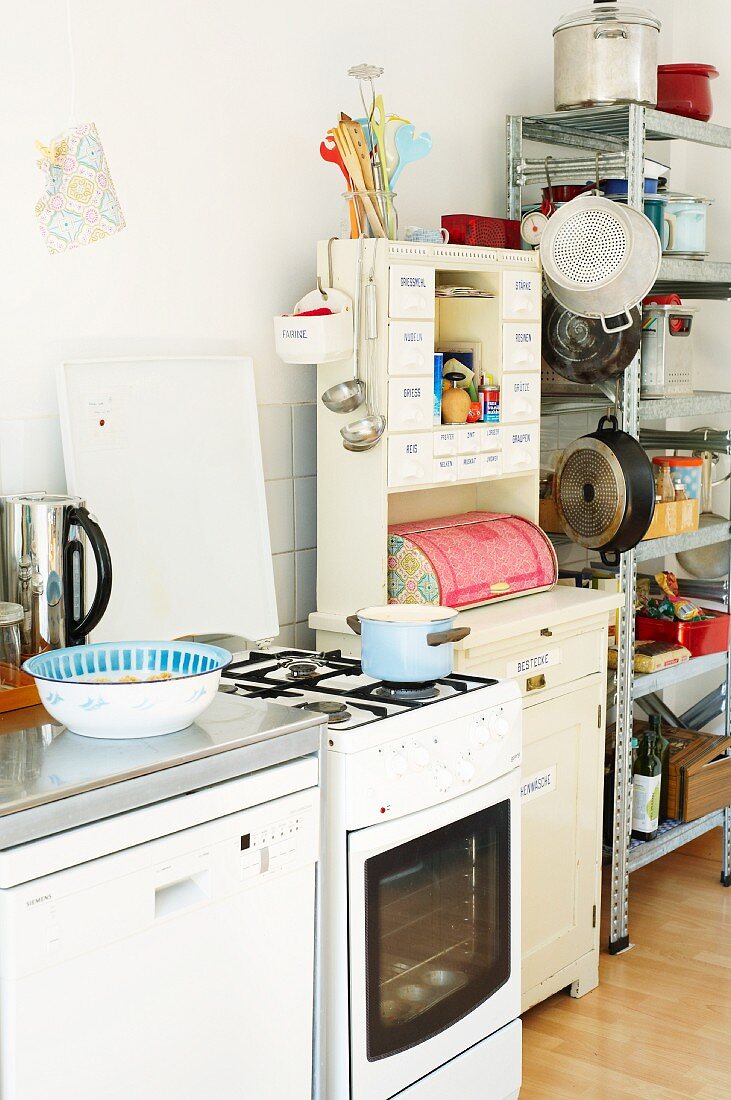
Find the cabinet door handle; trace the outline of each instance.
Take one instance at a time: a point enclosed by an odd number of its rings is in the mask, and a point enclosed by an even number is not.
[[[541,629],[540,634],[544,637],[553,637],[552,632],[548,627]]]
[[[526,692],[531,692],[535,690],[545,688],[546,684],[545,675],[541,674],[528,678],[526,681]]]

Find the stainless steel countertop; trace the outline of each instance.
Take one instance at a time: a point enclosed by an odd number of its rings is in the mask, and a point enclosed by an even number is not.
[[[220,693],[197,723],[178,733],[143,739],[98,739],[79,736],[54,723],[42,706],[7,713],[0,716],[0,850],[8,847],[256,771],[317,752],[320,746],[322,717],[263,700],[244,700]]]

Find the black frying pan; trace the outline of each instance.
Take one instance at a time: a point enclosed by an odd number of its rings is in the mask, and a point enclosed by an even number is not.
[[[619,554],[633,548],[644,537],[652,521],[655,499],[655,487],[652,465],[647,455],[636,439],[619,429],[616,416],[603,416],[596,431],[577,440],[564,450],[555,473],[557,507],[565,532],[574,541],[590,549],[599,550],[605,565],[619,564]]]

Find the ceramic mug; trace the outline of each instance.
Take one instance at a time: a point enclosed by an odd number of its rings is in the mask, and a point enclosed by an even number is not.
[[[444,244],[448,243],[449,237],[449,232],[445,229],[432,229],[415,226],[410,226],[405,229],[404,240],[411,242]]]

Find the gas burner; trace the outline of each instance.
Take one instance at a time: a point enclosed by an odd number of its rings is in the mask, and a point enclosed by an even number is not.
[[[303,660],[293,660],[280,662],[280,666],[285,669],[287,678],[296,681],[307,680],[312,678],[318,674],[318,669],[322,666],[320,662],[305,659]]]
[[[397,701],[424,701],[439,697],[439,689],[435,682],[426,682],[415,684],[388,682],[383,682],[373,690],[373,695],[385,700]]]
[[[340,724],[349,720],[352,716],[345,703],[340,702],[333,700],[326,699],[322,700],[317,700],[297,705],[297,709],[306,709],[326,715],[328,720],[328,725]]]

